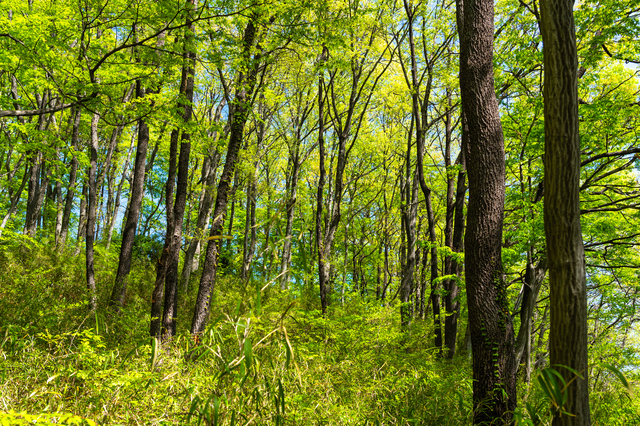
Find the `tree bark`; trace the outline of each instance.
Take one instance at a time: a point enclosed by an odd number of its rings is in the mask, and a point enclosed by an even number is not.
[[[316,195],[316,203],[315,228],[318,262],[319,289],[321,302],[321,309],[324,317],[329,303],[327,290],[329,278],[328,258],[326,260],[326,249],[322,231],[322,222],[324,203],[324,189],[326,182],[326,171],[325,160],[326,152],[324,136],[325,131],[324,112],[324,104],[326,97],[324,93],[325,84],[323,75],[321,74],[318,81],[318,135],[319,157],[319,177]],[[328,50],[324,47],[320,58],[324,63],[328,56]]]
[[[91,122],[91,130],[89,151],[90,165],[88,179],[88,207],[85,243],[86,253],[86,275],[87,287],[89,294],[89,307],[90,311],[95,311],[97,307],[96,290],[94,263],[94,246],[97,200],[97,186],[96,177],[97,161],[98,139],[98,124],[100,117],[99,113],[94,113]]]
[[[111,217],[107,232],[107,239],[106,248],[109,249],[112,240],[113,232],[118,215],[119,210],[121,201],[121,196],[125,181],[130,180],[131,172],[129,168],[130,161],[134,146],[135,138],[132,138],[131,144],[128,150],[126,159],[123,167],[123,171],[122,176],[117,188],[113,209],[113,213]]]
[[[166,229],[165,240],[161,254],[156,266],[156,279],[154,285],[154,289],[152,293],[151,308],[150,335],[159,339],[163,336],[162,326],[163,316],[163,302],[165,298],[165,280],[169,266],[171,238],[174,234],[174,208],[173,201],[177,169],[179,128],[176,128],[171,131],[169,154],[169,165],[167,179],[165,186],[165,197]],[[183,70],[180,92],[183,93],[186,82],[186,75]]]
[[[181,279],[183,291],[187,292],[188,288],[190,276],[193,270],[197,269],[197,260],[204,235],[204,231],[207,225],[213,205],[214,185],[220,154],[217,150],[215,144],[218,140],[218,132],[214,130],[209,134],[212,141],[210,149],[210,154],[203,162],[201,179],[203,183],[203,187],[194,236],[191,240],[185,255]],[[220,121],[222,110],[226,104],[224,97],[216,108],[212,118],[212,127]]]
[[[500,422],[511,423],[516,404],[516,378],[517,366],[514,349],[514,336],[501,260],[502,233],[505,187],[505,168],[503,136],[493,78],[493,49],[494,17],[493,0],[457,0],[457,17],[460,40],[460,81],[463,112],[467,122],[469,137],[465,150],[469,177],[469,199],[465,245],[467,297],[473,356],[473,386],[474,424],[486,424]]]
[[[223,230],[225,212],[227,208],[229,193],[239,152],[242,145],[244,128],[252,107],[252,97],[258,86],[257,78],[262,56],[260,48],[252,58],[251,54],[255,49],[258,32],[255,21],[251,19],[245,28],[243,40],[243,56],[250,65],[247,74],[240,73],[237,83],[235,98],[233,102],[234,111],[225,163],[218,185],[209,239],[205,256],[203,272],[201,278],[191,328],[191,334],[196,336],[203,332],[210,312],[210,299],[214,285],[217,271],[220,243]]]
[[[212,156],[205,160],[203,167],[206,171],[203,170],[203,181],[204,186],[198,213],[194,235],[185,254],[183,269],[181,279],[183,290],[187,291],[191,273],[197,268],[197,255],[203,239],[203,232],[208,222],[213,204],[214,198],[213,199],[216,170],[219,159],[219,155],[216,151]],[[214,136],[213,140],[217,140]]]
[[[125,227],[123,232],[117,272],[116,277],[109,304],[118,313],[124,303],[127,284],[127,278],[131,268],[131,263],[134,241],[142,204],[144,190],[145,168],[145,164],[149,140],[149,127],[144,117],[138,120],[138,139],[134,169],[134,175],[132,184],[130,190],[130,198]],[[136,97],[144,97],[144,90],[140,81],[137,81]]]
[[[542,0],[541,5],[541,29],[543,41],[544,68],[545,165],[544,188],[544,220],[550,284],[550,364],[559,371],[568,385],[566,391],[567,399],[562,409],[571,415],[555,413],[552,425],[587,425],[591,424],[589,408],[586,275],[585,268],[585,255],[580,222],[580,147],[577,78],[578,65],[572,0]],[[564,366],[577,371],[578,377]]]
[[[183,222],[188,188],[189,170],[189,160],[191,144],[191,134],[185,130],[182,134],[181,139],[175,202],[173,208],[173,216],[172,235],[166,237],[171,240],[168,246],[169,250],[167,274],[165,280],[165,298],[163,318],[163,332],[162,340],[167,340],[175,336],[176,330],[178,291],[178,271],[180,250],[182,242],[182,236]],[[196,54],[192,50],[192,44],[194,27],[190,16],[196,0],[190,0],[188,5],[190,12],[187,16],[187,35],[185,39],[185,48],[183,73],[185,81],[184,90],[185,101],[183,105],[183,123],[188,124],[191,120],[193,113],[194,81]]]

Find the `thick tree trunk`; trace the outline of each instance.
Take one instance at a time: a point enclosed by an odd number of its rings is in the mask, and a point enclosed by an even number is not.
[[[516,406],[516,378],[517,366],[514,350],[514,336],[501,260],[502,232],[505,186],[505,166],[503,137],[493,79],[493,48],[494,16],[492,0],[457,0],[458,30],[460,37],[460,81],[463,112],[466,118],[469,135],[468,144],[465,148],[469,178],[469,199],[465,245],[467,297],[473,356],[473,380],[474,424],[486,424],[500,422],[510,423]]]
[[[552,425],[590,425],[588,374],[587,310],[585,256],[580,221],[580,148],[577,79],[578,62],[572,0],[541,0],[541,29],[543,41],[544,67],[545,165],[544,190],[544,220],[550,283],[550,362],[562,375],[568,385],[566,391],[566,402],[561,408],[571,415],[556,413]],[[577,379],[572,371],[580,375]],[[562,366],[571,367],[571,371]]]

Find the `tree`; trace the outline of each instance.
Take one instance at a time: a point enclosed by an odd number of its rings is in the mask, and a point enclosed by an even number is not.
[[[473,390],[474,424],[487,424],[496,420],[510,422],[516,403],[516,375],[517,367],[514,350],[514,336],[501,257],[505,183],[505,171],[503,133],[494,89],[493,66],[493,53],[494,13],[492,0],[457,0],[457,18],[460,43],[460,82],[463,112],[468,136],[465,152],[469,181],[469,199],[465,248],[467,299],[473,356]]]
[[[243,37],[242,62],[242,69],[239,73],[236,83],[236,91],[232,106],[231,126],[226,158],[224,168],[218,184],[210,232],[204,262],[204,267],[201,277],[191,328],[191,334],[196,335],[203,333],[210,311],[210,299],[216,279],[223,227],[230,189],[235,170],[239,152],[243,142],[245,124],[252,109],[255,92],[260,89],[259,72],[264,70],[262,51],[260,44],[269,21],[265,22],[255,11],[245,26]]]
[[[566,384],[566,403],[555,414],[553,425],[587,425],[591,424],[589,407],[587,325],[587,310],[585,256],[580,219],[580,144],[578,106],[578,65],[572,0],[542,0],[541,5],[541,29],[543,41],[544,65],[545,166],[544,220],[550,283],[550,362],[562,375]]]

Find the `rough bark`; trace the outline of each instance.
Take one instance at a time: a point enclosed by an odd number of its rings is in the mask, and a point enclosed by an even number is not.
[[[580,148],[577,79],[578,68],[575,29],[572,0],[542,0],[541,5],[541,29],[543,41],[544,68],[545,165],[544,188],[544,219],[550,286],[550,364],[559,371],[568,385],[566,391],[567,399],[562,409],[571,415],[555,413],[553,425],[590,425],[588,374],[587,310],[585,258],[580,219]],[[568,366],[582,376],[577,378],[574,373],[562,366]]]
[[[514,349],[514,336],[501,260],[502,233],[505,187],[505,166],[503,137],[493,79],[493,49],[494,13],[492,0],[457,0],[457,15],[460,40],[460,81],[463,111],[469,131],[468,143],[465,149],[469,178],[469,199],[465,248],[467,298],[473,357],[473,386],[474,424],[487,424],[499,422],[511,423],[516,403],[516,378],[517,366]]]

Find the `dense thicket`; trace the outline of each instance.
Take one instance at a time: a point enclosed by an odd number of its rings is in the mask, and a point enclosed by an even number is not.
[[[602,422],[618,416],[623,425],[640,419],[640,408],[622,402],[615,375],[637,375],[640,225],[638,176],[640,85],[638,77],[640,10],[634,1],[584,1],[574,6],[576,63],[563,64],[574,84],[559,71],[566,55],[553,56],[550,23],[558,4],[565,4],[563,23],[571,16],[569,2],[545,1],[542,16],[537,2],[462,0],[453,3],[373,0],[368,2],[176,0],[48,1],[0,2],[0,265],[5,265],[0,296],[1,353],[11,367],[3,368],[4,410],[67,411],[103,421],[173,422],[207,418],[210,422],[306,423],[457,424],[507,419],[538,424],[578,406],[562,402],[563,379],[590,391],[592,418]],[[574,256],[578,271],[583,264],[582,307],[558,323],[552,306],[573,306],[566,287],[556,286],[564,239],[585,249]],[[588,353],[588,368],[572,362],[571,351],[554,359],[580,372],[549,364],[550,337],[573,319],[584,325],[577,344]],[[555,156],[572,133],[573,164]],[[554,120],[554,109],[567,112],[571,133]],[[154,406],[151,414],[140,414],[133,401]],[[566,109],[562,87],[575,87]],[[37,356],[50,360],[34,376]],[[133,392],[146,382],[146,397]],[[131,409],[116,408],[128,399]],[[20,378],[10,384],[8,371]],[[566,218],[571,234],[560,226]]]

